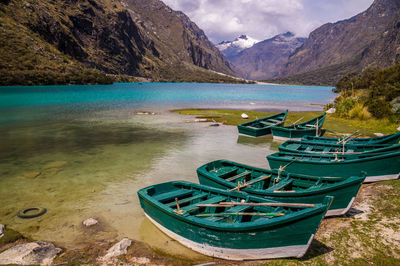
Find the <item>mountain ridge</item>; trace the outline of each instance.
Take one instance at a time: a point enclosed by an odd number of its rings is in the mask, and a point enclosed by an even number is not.
[[[201,29],[182,13],[171,9],[159,0],[127,0],[123,1],[103,0],[63,0],[59,1],[29,0],[24,1],[9,0],[0,2],[0,28],[4,30],[0,34],[1,41],[0,50],[3,59],[0,63],[1,69],[0,82],[22,84],[24,80],[17,75],[33,77],[40,72],[47,73],[52,77],[59,75],[69,76],[66,81],[57,78],[57,83],[69,83],[72,76],[84,70],[116,75],[141,76],[157,80],[168,80],[175,74],[179,80],[195,80],[197,67],[231,75],[233,74],[230,65],[226,59],[210,41]],[[210,72],[210,80],[218,80],[217,74]],[[39,84],[47,84],[53,81],[40,79]],[[26,47],[26,49],[19,49],[19,45]],[[221,76],[221,81],[229,78]],[[36,46],[34,50],[27,47]],[[48,44],[56,49],[50,48]]]
[[[304,38],[296,37],[292,32],[288,32],[279,34],[273,37],[259,42],[255,44],[250,48],[244,49],[234,56],[230,57],[230,61],[233,65],[234,70],[243,78],[257,80],[271,78],[277,76],[282,66],[286,64],[290,55],[304,43],[306,39]]]
[[[359,72],[364,68],[370,65],[374,65],[378,67],[386,67],[393,64],[393,60],[388,59],[389,55],[383,58],[381,52],[386,50],[385,45],[379,39],[384,35],[388,28],[399,15],[400,5],[400,1],[390,0],[375,0],[367,10],[351,18],[333,23],[328,23],[323,25],[310,33],[309,37],[302,47],[297,50],[289,59],[287,64],[283,66],[279,73],[279,79],[283,80],[287,77],[318,71],[323,69],[336,68],[343,72]],[[340,79],[342,75],[330,73],[336,77],[329,82],[335,82]],[[393,57],[396,53],[394,46],[389,49],[389,54]],[[391,35],[396,35],[393,30]],[[322,75],[328,77],[328,73]],[[391,36],[396,39],[397,37]]]

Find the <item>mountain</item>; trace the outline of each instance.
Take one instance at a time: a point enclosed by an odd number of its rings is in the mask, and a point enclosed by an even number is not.
[[[243,78],[256,80],[272,78],[278,75],[279,71],[287,62],[290,55],[307,40],[304,38],[295,37],[293,33],[287,31],[286,33],[274,36],[274,37],[257,43],[251,47],[243,50],[234,56],[227,57],[234,66],[235,71],[240,74]]]
[[[281,69],[279,76],[284,77],[280,80],[284,81],[286,76],[291,76],[295,75],[299,78],[303,74],[316,82],[328,84],[333,84],[345,74],[351,72],[359,72],[370,64],[380,68],[393,65],[397,58],[399,58],[399,30],[400,26],[399,21],[400,1],[396,0],[375,0],[371,6],[365,11],[349,19],[333,23],[329,23],[325,24],[311,32],[307,40],[302,47],[297,50],[289,59],[288,63]],[[297,79],[292,77],[293,82]]]
[[[57,1],[33,0],[22,1],[14,0],[1,0],[0,5],[0,83],[20,84],[27,80],[27,84],[75,83],[84,82],[73,78],[88,72],[94,77],[104,77],[104,73],[114,75],[141,76],[159,80],[182,80],[195,81],[198,71],[204,77],[209,75],[210,80],[227,79],[229,77],[217,75],[216,72],[232,75],[233,73],[227,60],[222,54],[208,39],[202,30],[181,12],[173,10],[158,0],[61,0]]]
[[[232,41],[225,41],[218,43],[216,47],[225,55],[228,60],[230,60],[235,57],[243,50],[251,47],[257,43],[259,42],[259,41],[250,37],[246,35],[242,35]]]

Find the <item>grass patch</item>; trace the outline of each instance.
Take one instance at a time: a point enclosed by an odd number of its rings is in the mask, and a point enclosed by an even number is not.
[[[364,120],[340,118],[335,116],[332,114],[327,114],[327,117],[325,121],[324,128],[339,133],[351,133],[358,130],[361,135],[366,137],[375,136],[374,133],[392,134],[392,133],[396,132],[398,125],[387,119],[372,119]],[[215,121],[229,125],[236,125],[260,118],[269,116],[278,113],[276,112],[261,112],[257,111],[235,110],[205,109],[180,109],[178,110],[172,110],[172,112],[187,115],[194,115],[198,118],[205,118],[210,122]],[[309,120],[321,114],[323,112],[289,112],[284,125],[289,125],[301,118],[301,122]],[[243,119],[240,115],[245,112],[249,117],[248,119]],[[327,133],[328,136],[333,134]]]

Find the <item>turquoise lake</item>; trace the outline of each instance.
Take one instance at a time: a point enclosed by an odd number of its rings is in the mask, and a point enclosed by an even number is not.
[[[266,155],[276,150],[279,143],[273,142],[271,136],[257,139],[238,137],[236,127],[230,126],[210,127],[208,123],[194,123],[194,117],[169,113],[170,109],[190,107],[205,108],[232,108],[281,111],[287,108],[292,111],[307,110],[322,110],[320,105],[332,102],[335,96],[329,87],[286,86],[280,85],[250,85],[167,83],[122,83],[104,86],[46,86],[24,87],[0,87],[0,222],[38,240],[51,241],[63,247],[75,247],[91,241],[114,241],[126,237],[142,241],[151,246],[179,256],[199,256],[166,237],[145,219],[136,195],[138,189],[156,183],[174,180],[185,180],[197,182],[196,168],[212,160],[227,159],[261,167],[267,168]],[[16,216],[18,210],[31,206],[43,206],[49,211],[42,216],[31,219],[22,219]],[[83,228],[82,221],[91,217],[98,219],[101,226],[94,230]]]

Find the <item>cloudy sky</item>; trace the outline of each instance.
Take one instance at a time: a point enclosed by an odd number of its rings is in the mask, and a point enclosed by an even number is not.
[[[292,31],[298,36],[307,37],[310,32],[322,24],[349,18],[367,9],[374,0],[162,0],[168,5],[175,10],[183,11],[187,15],[201,28],[204,30],[209,39],[215,43],[225,40],[232,40],[242,34],[246,34],[256,39],[263,40],[287,31]]]

